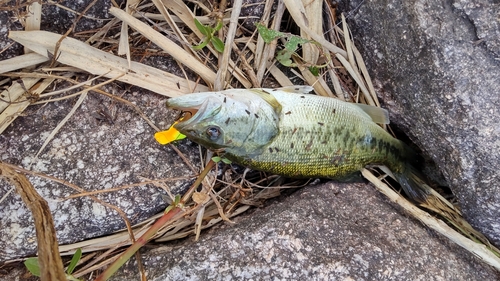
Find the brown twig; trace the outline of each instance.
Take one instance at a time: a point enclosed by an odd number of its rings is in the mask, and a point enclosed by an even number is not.
[[[126,189],[149,184],[164,183],[162,182],[170,181],[185,180],[193,178],[195,176],[190,176],[192,177],[180,177],[170,178],[155,180],[150,180],[142,182],[131,184],[120,186],[115,188],[111,188],[102,190],[89,191],[71,195],[66,197],[62,199],[62,201],[76,198],[86,196],[99,194],[112,192],[119,191]]]
[[[54,224],[48,204],[36,191],[25,175],[22,174],[0,161],[0,175],[9,181],[15,186],[17,191],[26,205],[30,210],[33,216],[36,232],[38,248],[38,261],[40,269],[41,281],[66,280],[66,276],[63,267],[62,259],[59,254],[58,245]]]
[[[179,219],[185,215],[191,213],[196,207],[190,210],[185,211],[184,208],[185,203],[190,199],[192,194],[201,183],[210,170],[215,166],[215,163],[211,160],[190,188],[178,202],[173,202],[171,206],[165,212],[161,218],[160,218],[138,239],[109,267],[95,280],[100,281],[106,280],[110,277],[128,260],[135,254],[137,257],[138,251],[143,246],[161,229],[167,225]]]

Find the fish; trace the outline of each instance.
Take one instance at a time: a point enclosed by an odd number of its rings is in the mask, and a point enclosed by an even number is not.
[[[378,164],[387,166],[401,184],[405,192],[414,200],[419,202],[424,201],[429,191],[420,187],[420,176],[412,164],[416,162],[416,153],[403,142],[393,137],[379,125],[389,123],[388,112],[384,109],[372,106],[345,102],[338,99],[308,94],[314,89],[309,86],[292,86],[273,89],[262,88],[246,89],[231,89],[223,91],[198,93],[172,98],[167,101],[167,107],[180,110],[191,110],[197,112],[190,118],[176,123],[173,127],[189,139],[211,150],[223,153],[224,157],[238,164],[254,169],[293,178],[316,178],[345,179],[370,165]]]
[[[482,241],[486,245],[491,245],[484,235],[474,229],[462,216],[458,209],[430,187],[421,173],[416,168],[418,156],[408,145],[390,135],[378,124],[389,124],[389,116],[386,110],[378,107],[346,102],[333,98],[308,94],[314,89],[309,86],[291,86],[273,89],[262,88],[246,89],[231,89],[222,91],[198,93],[167,99],[167,107],[192,113],[178,120],[168,131],[172,140],[183,136],[211,150],[222,153],[224,157],[236,163],[254,169],[293,178],[325,178],[342,180],[371,165],[386,165],[391,171],[390,176],[397,180],[406,196],[418,205],[441,215],[466,236]]]

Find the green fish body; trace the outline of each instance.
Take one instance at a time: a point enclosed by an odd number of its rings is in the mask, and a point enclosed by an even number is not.
[[[218,92],[198,93],[169,99],[166,106],[183,110],[196,109],[196,113],[190,118],[177,123],[173,127],[192,140],[210,149],[223,152],[228,159],[254,169],[292,177],[318,177],[336,179],[343,179],[371,164],[382,164],[389,167],[405,193],[416,203],[441,215],[451,222],[466,235],[480,240],[489,245],[487,239],[468,224],[457,209],[427,185],[420,174],[412,165],[416,154],[402,142],[394,138],[376,123],[388,124],[388,115],[385,110],[375,107],[344,102],[336,99],[306,94],[313,89],[307,86],[295,86],[276,89],[235,89]]]
[[[318,177],[336,179],[344,178],[360,170],[370,164],[382,164],[388,166],[395,175],[403,175],[408,169],[408,162],[414,154],[405,144],[391,136],[376,123],[388,123],[387,111],[379,108],[344,102],[337,99],[307,94],[313,89],[308,86],[296,86],[276,89],[234,89],[218,92],[199,93],[168,99],[167,107],[179,109],[198,109],[197,113],[191,118],[175,125],[175,128],[192,140],[210,149],[224,152],[224,156],[232,161],[254,169],[296,178]]]
[[[249,155],[233,153],[229,150],[228,158],[251,168],[291,177],[309,177],[342,178],[360,170],[369,164],[385,164],[396,172],[402,170],[403,157],[407,154],[405,145],[391,136],[373,121],[370,116],[355,104],[343,102],[337,99],[322,97],[314,95],[296,94],[278,90],[270,92],[282,106],[276,136],[260,150],[258,155]]]

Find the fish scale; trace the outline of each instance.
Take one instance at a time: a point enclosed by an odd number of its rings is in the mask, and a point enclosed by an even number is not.
[[[233,154],[229,149],[225,156],[233,161],[255,169],[291,177],[310,177],[341,178],[358,171],[369,164],[385,164],[395,172],[400,172],[403,168],[401,156],[407,154],[405,145],[391,136],[375,123],[366,115],[362,115],[354,105],[334,99],[304,94],[296,94],[278,91],[269,91],[283,107],[279,117],[279,133],[256,155],[247,155]]]

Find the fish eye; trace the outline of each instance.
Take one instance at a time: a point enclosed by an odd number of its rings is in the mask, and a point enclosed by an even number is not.
[[[214,141],[218,139],[221,133],[219,127],[215,126],[211,126],[206,129],[206,133],[210,140],[214,140]]]

